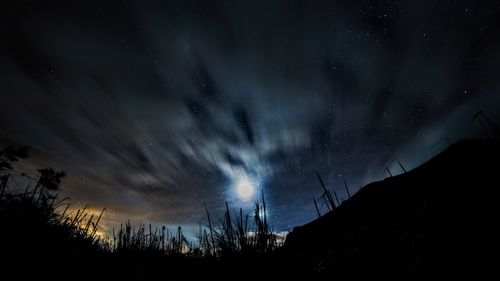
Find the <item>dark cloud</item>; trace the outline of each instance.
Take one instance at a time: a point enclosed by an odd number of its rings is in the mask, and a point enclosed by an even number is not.
[[[250,120],[247,113],[244,108],[239,108],[234,110],[233,109],[233,114],[239,128],[243,131],[246,138],[246,140],[249,144],[254,145],[254,135]]]
[[[387,1],[283,1],[95,1],[68,2],[12,1],[1,10],[0,79],[1,85],[0,136],[4,142],[24,144],[33,147],[32,165],[51,165],[68,172],[60,190],[74,199],[109,208],[116,219],[129,217],[157,222],[194,224],[203,219],[203,201],[219,213],[226,199],[235,207],[252,208],[235,196],[234,185],[241,178],[250,177],[265,191],[276,229],[284,230],[313,218],[315,211],[309,199],[321,193],[313,171],[319,171],[328,185],[344,198],[343,178],[355,190],[367,182],[383,178],[386,165],[396,173],[395,157],[411,168],[438,152],[429,148],[440,139],[482,135],[470,119],[480,108],[499,121],[500,85],[496,76],[500,66],[499,7],[495,1],[427,1],[409,2]]]

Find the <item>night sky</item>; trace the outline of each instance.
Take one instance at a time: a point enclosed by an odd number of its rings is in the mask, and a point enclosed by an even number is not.
[[[353,193],[368,182],[385,178],[387,165],[395,175],[402,172],[393,159],[399,159],[409,170],[444,149],[445,144],[432,146],[443,137],[455,141],[478,134],[477,125],[471,118],[479,110],[486,112],[492,120],[500,120],[500,3],[496,1],[123,1],[11,1],[0,8],[0,144],[29,145],[31,157],[17,166],[28,171],[49,166],[67,172],[60,192],[61,196],[70,196],[76,207],[88,202],[92,209],[107,208],[106,228],[125,220],[182,226],[195,230],[200,222],[205,223],[204,201],[216,217],[222,212],[226,199],[232,208],[242,208],[249,212],[262,189],[265,193],[271,223],[277,231],[288,231],[317,217],[311,197],[322,195],[315,171],[319,171],[327,185],[345,199],[344,178]]]

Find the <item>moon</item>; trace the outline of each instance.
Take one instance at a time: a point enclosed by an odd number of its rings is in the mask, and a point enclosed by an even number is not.
[[[256,191],[256,184],[247,176],[245,176],[238,179],[237,180],[235,185],[236,189],[236,192],[240,200],[244,202],[247,202],[254,198]]]

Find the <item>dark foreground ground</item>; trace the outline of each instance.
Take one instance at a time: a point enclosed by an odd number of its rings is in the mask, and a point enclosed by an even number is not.
[[[115,255],[100,248],[83,238],[70,238],[66,230],[47,224],[38,209],[23,205],[15,206],[0,205],[0,247],[2,275],[22,277],[36,276],[61,277],[84,279],[105,278],[145,278],[172,279],[176,276],[184,277],[202,275],[225,279],[239,279],[249,277],[266,279],[271,276],[292,276],[321,274],[333,280],[337,277],[390,275],[405,279],[414,276],[433,278],[439,276],[454,276],[498,274],[498,217],[500,204],[498,195],[500,168],[500,146],[498,142],[485,140],[460,141],[423,165],[407,173],[367,185],[350,199],[342,203],[338,208],[318,219],[295,229],[289,235],[283,247],[270,253],[259,255],[230,255],[218,259],[212,258],[177,256],[159,256],[146,252]]]
[[[500,147],[498,142],[490,141],[460,141],[426,163],[407,173],[367,185],[358,193],[335,210],[319,219],[296,229],[288,236],[285,250],[296,265],[309,270],[331,274],[368,275],[378,273],[390,273],[402,276],[422,275],[431,278],[437,273],[457,276],[467,273],[477,275],[496,272],[498,268],[498,216],[499,212],[498,179],[500,172]]]

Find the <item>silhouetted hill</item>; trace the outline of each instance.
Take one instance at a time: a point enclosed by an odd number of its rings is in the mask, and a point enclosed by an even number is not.
[[[215,255],[203,253],[204,248],[199,248],[186,255],[157,249],[154,243],[136,248],[134,242],[159,241],[149,232],[128,240],[127,246],[112,249],[78,226],[77,217],[59,215],[54,212],[54,202],[46,193],[31,191],[18,195],[2,194],[5,189],[0,189],[0,255],[3,275],[16,274],[19,278],[34,276],[72,276],[78,272],[83,278],[108,277],[116,279],[129,279],[141,277],[162,277],[166,274],[200,275],[224,277],[235,276],[282,276],[301,273],[322,273],[330,277],[351,276],[397,275],[401,278],[418,275],[433,277],[440,275],[480,274],[495,273],[498,231],[496,231],[498,211],[497,195],[500,152],[500,144],[493,141],[476,140],[459,142],[419,167],[407,173],[369,184],[333,211],[310,223],[296,228],[288,236],[284,247],[276,248],[266,222],[258,228],[262,233],[251,241],[243,228],[243,215],[230,219],[228,207],[216,243],[208,244],[208,250],[221,250],[226,245],[231,252]],[[261,223],[258,206],[255,215],[257,226]],[[205,235],[205,242],[210,243],[209,236]],[[38,184],[47,184],[40,179]]]
[[[410,274],[433,275],[437,273],[457,275],[463,273],[483,274],[495,270],[497,262],[496,254],[498,235],[495,229],[498,223],[499,206],[497,196],[500,153],[499,142],[482,140],[459,141],[421,166],[409,172],[367,185],[349,200],[345,201],[338,208],[318,219],[301,227],[297,227],[288,235],[284,249],[292,268],[297,268],[306,271],[330,273],[334,276],[343,275],[370,275],[375,273]]]

